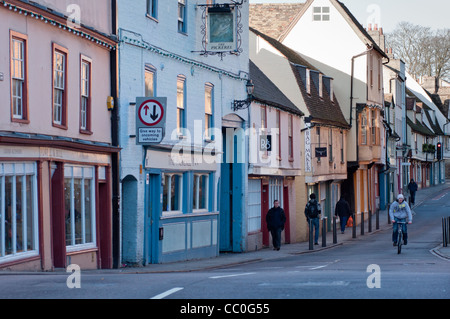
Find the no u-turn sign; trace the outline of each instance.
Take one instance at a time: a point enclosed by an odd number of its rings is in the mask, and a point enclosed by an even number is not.
[[[136,141],[138,145],[149,145],[162,143],[165,133],[166,118],[167,98],[157,98],[141,97],[136,99],[136,134],[137,138]]]

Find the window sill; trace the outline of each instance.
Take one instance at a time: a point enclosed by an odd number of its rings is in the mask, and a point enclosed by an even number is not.
[[[68,130],[68,129],[67,125],[58,124],[53,122],[52,125],[53,127],[58,128],[64,130]]]
[[[148,13],[146,13],[146,17],[151,20],[157,23],[159,23],[159,20],[155,17],[152,16]]]
[[[98,249],[96,245],[97,244],[91,243],[87,244],[83,244],[71,246],[66,246],[66,249],[67,255],[79,253],[83,253],[93,251],[97,251]]]
[[[11,121],[13,123],[25,124],[29,124],[30,122],[30,120],[26,119],[24,119],[12,118]]]
[[[87,135],[93,135],[93,132],[89,130],[80,129],[80,134]]]

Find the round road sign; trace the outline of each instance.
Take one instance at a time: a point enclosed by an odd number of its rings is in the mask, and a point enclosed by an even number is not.
[[[159,124],[162,120],[164,116],[164,109],[162,105],[158,101],[152,100],[148,100],[143,103],[140,106],[138,110],[138,115],[141,122],[145,125],[150,127]]]

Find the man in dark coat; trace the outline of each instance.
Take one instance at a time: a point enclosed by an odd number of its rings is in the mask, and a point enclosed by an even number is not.
[[[284,229],[285,221],[286,223],[286,218],[284,210],[279,206],[278,200],[274,200],[274,206],[268,212],[266,216],[266,220],[268,229],[271,233],[272,237],[274,250],[280,250],[281,242],[281,233]]]
[[[348,220],[351,215],[351,211],[349,203],[347,202],[343,196],[341,196],[340,200],[336,203],[335,212],[335,216],[339,216],[341,228],[341,233],[344,234],[346,225]]]
[[[418,185],[417,184],[414,180],[415,179],[411,179],[410,183],[408,185],[408,189],[410,193],[410,204],[413,205],[415,204],[415,195],[418,189]]]

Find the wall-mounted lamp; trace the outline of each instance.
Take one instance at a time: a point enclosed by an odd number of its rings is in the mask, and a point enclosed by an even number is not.
[[[253,80],[248,80],[246,86],[247,95],[247,99],[245,100],[234,100],[233,106],[233,110],[236,111],[241,109],[245,109],[249,107],[251,103],[253,97],[254,89],[254,85],[252,81]]]

